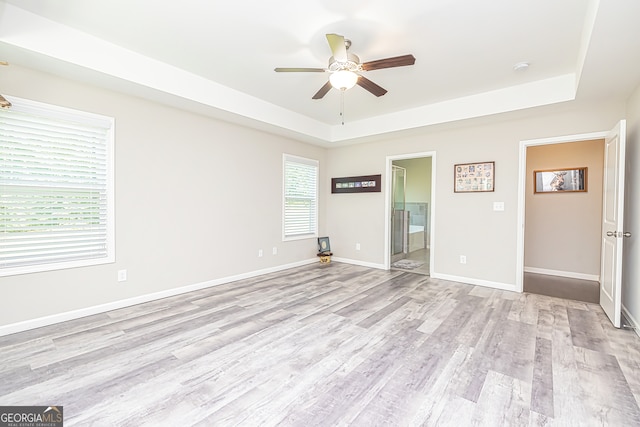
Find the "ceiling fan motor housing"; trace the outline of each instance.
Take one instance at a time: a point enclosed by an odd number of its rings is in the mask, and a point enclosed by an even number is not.
[[[344,70],[355,72],[362,71],[359,57],[356,55],[351,53],[347,53],[347,61],[344,62],[338,61],[332,56],[329,60],[328,71],[332,72]]]

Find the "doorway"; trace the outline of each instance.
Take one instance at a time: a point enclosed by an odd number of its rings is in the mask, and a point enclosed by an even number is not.
[[[615,327],[621,327],[622,297],[621,299],[623,246],[622,238],[632,235],[622,230],[624,215],[624,189],[626,120],[620,120],[610,131],[524,141],[520,141],[517,219],[516,290],[523,292],[525,263],[525,202],[527,191],[527,151],[528,147],[604,139],[604,161],[602,173],[602,195],[600,236],[601,240],[599,277],[600,305]],[[583,212],[575,212],[579,215]]]
[[[604,139],[531,146],[527,148],[525,207],[524,277],[523,290],[527,292],[593,303],[599,303],[600,255],[603,190]],[[581,175],[571,178],[574,168],[580,168]]]
[[[435,153],[419,153],[410,155],[387,157],[387,166],[388,177],[387,181],[386,248],[385,264],[388,269],[407,271],[430,276],[433,256],[432,250],[433,232],[433,211],[435,164],[434,159]]]

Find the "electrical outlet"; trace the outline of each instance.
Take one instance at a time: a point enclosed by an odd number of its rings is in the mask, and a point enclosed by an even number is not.
[[[119,270],[118,273],[118,281],[121,282],[126,281],[127,279],[127,271],[126,269],[124,270]]]
[[[272,249],[272,253],[273,255],[277,255],[278,251],[277,247],[274,246]]]
[[[460,262],[461,264],[465,264],[467,263],[467,259],[466,256],[462,255],[460,257]]]
[[[258,251],[258,257],[263,257],[263,251],[264,250],[260,249]]]
[[[361,247],[360,243],[356,243],[355,248],[355,249],[359,251],[360,249],[361,251]]]

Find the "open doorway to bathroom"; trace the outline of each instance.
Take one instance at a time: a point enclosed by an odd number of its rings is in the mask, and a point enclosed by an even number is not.
[[[421,274],[429,275],[431,267],[432,193],[433,157],[429,155],[418,157],[392,159],[390,174],[390,225],[389,249],[390,269],[408,271]]]

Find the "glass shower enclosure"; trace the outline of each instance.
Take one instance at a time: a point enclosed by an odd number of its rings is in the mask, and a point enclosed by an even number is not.
[[[409,250],[409,211],[406,210],[406,169],[398,166],[392,165],[392,185],[391,228],[391,263],[397,262],[398,260],[406,258]]]

